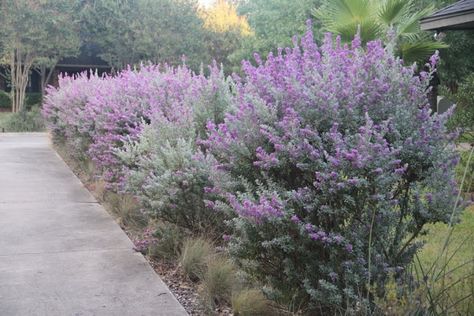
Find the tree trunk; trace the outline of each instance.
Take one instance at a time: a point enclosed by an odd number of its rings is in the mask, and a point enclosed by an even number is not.
[[[47,68],[46,65],[42,65],[39,67],[39,71],[41,78],[41,94],[43,99],[45,95],[45,90],[50,81],[56,65],[56,63],[55,63],[51,65],[50,64],[50,68]]]
[[[29,73],[31,69],[33,62],[33,58],[30,53],[23,54],[21,47],[18,47],[12,51],[11,56],[10,64],[11,70],[11,92],[12,108],[12,112],[16,113],[22,110],[24,105],[26,94],[26,88],[28,83],[29,77]]]
[[[14,81],[16,77],[15,57],[15,52],[13,49],[10,55],[10,83],[11,87],[10,91],[11,103],[11,110],[12,112],[16,112],[16,96],[14,87],[15,83]]]

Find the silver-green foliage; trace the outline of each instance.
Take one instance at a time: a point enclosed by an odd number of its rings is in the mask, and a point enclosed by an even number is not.
[[[120,158],[128,168],[126,172],[126,189],[138,197],[146,211],[153,217],[170,222],[194,232],[211,234],[221,232],[224,228],[222,223],[224,215],[212,209],[208,201],[213,199],[212,193],[205,189],[212,186],[211,169],[214,164],[213,157],[203,152],[199,144],[201,138],[205,136],[205,128],[208,121],[218,123],[222,121],[226,108],[230,102],[232,94],[223,73],[216,67],[212,67],[209,79],[197,75],[194,80],[198,81],[183,98],[178,110],[180,115],[172,119],[159,113],[155,114],[147,125],[146,123],[137,141],[126,142],[123,148],[118,154]]]

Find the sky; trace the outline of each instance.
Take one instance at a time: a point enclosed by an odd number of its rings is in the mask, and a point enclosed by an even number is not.
[[[214,1],[215,0],[198,0],[198,2],[202,5],[207,6],[211,5]]]

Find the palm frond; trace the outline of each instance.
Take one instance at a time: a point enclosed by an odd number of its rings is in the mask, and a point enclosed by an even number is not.
[[[380,4],[378,11],[378,17],[382,22],[388,26],[391,26],[404,17],[410,12],[413,5],[413,1],[401,0],[386,0]]]
[[[361,40],[365,43],[369,41],[375,40],[379,38],[383,35],[380,31],[381,29],[380,25],[374,20],[365,20],[360,23],[355,22],[338,27],[337,32],[340,35],[343,42],[348,42],[352,40],[357,32],[360,27],[360,34]]]
[[[399,45],[399,56],[403,59],[406,64],[410,64],[414,62],[420,63],[424,63],[429,57],[435,53],[435,51],[443,48],[447,48],[448,46],[447,44],[440,42],[424,40],[425,41],[409,42],[404,42]]]
[[[324,3],[319,9],[313,10],[313,15],[322,22],[325,31],[327,31],[341,35],[341,38],[347,40],[352,39],[357,31],[359,25],[360,25],[362,34],[367,34],[368,38],[361,38],[364,40],[372,40],[377,33],[376,30],[375,12],[373,2],[369,0],[332,0]]]
[[[407,36],[410,34],[415,34],[420,32],[420,19],[432,13],[435,9],[433,5],[431,5],[417,12],[414,12],[406,16],[397,26],[397,31],[400,36]]]

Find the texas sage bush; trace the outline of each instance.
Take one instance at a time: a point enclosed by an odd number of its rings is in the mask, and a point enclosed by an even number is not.
[[[104,86],[110,82],[94,73],[89,74],[85,72],[75,76],[70,76],[60,75],[58,82],[58,87],[48,86],[47,91],[42,110],[43,117],[46,119],[47,125],[55,140],[63,142],[68,146],[72,155],[78,159],[83,159],[87,157],[87,151],[92,139],[94,132],[94,120],[91,120],[86,117],[86,107],[90,99],[98,95],[108,89]]]
[[[115,189],[120,189],[124,181],[123,165],[117,157],[116,151],[120,149],[125,142],[136,139],[142,128],[145,124],[150,123],[151,116],[158,113],[172,120],[178,115],[173,106],[186,95],[191,94],[188,90],[195,80],[190,70],[185,66],[174,68],[163,65],[141,65],[140,69],[128,69],[115,76],[107,76],[101,77],[96,74],[84,73],[74,77],[61,77],[58,88],[50,87],[45,102],[43,112],[54,135],[67,141],[76,152],[83,154],[94,162],[101,176]]]
[[[234,232],[229,241],[231,255],[249,275],[268,285],[267,294],[275,300],[295,306],[305,306],[311,311],[324,314],[345,311],[359,311],[377,296],[382,296],[389,274],[402,275],[421,245],[417,238],[424,233],[424,224],[449,221],[456,193],[453,167],[458,163],[451,136],[444,130],[446,116],[431,114],[426,96],[430,73],[415,74],[415,67],[407,67],[378,41],[369,42],[363,49],[357,36],[350,45],[344,45],[328,33],[322,46],[317,47],[309,30],[293,48],[279,51],[264,62],[256,55],[257,66],[243,62],[243,78],[236,83],[236,101],[221,124],[208,123],[208,139],[203,142],[216,159],[213,191],[220,197],[213,205],[215,209],[236,215],[231,222]],[[431,58],[432,67],[438,59],[436,55]]]
[[[210,177],[212,167],[215,163],[213,157],[205,153],[200,146],[200,142],[206,135],[206,122],[212,122],[219,123],[223,121],[225,112],[233,97],[230,88],[232,84],[231,79],[226,80],[222,71],[214,65],[210,70],[210,75],[206,78],[202,76],[195,76],[191,78],[190,89],[183,90],[181,86],[173,87],[184,96],[172,105],[174,118],[172,119],[159,113],[152,114],[150,123],[145,125],[137,139],[126,142],[118,155],[128,170],[126,174],[126,189],[138,197],[150,215],[175,224],[196,233],[204,233],[208,236],[220,237],[225,228],[223,224],[224,214],[216,212],[209,206],[209,201],[214,198],[212,193],[207,190],[213,185]]]
[[[133,194],[140,202],[145,213],[152,217],[171,222],[192,231],[210,232],[223,230],[222,219],[224,214],[217,214],[208,206],[206,188],[212,186],[209,176],[213,158],[201,150],[198,140],[206,137],[206,125],[209,120],[218,123],[223,121],[225,111],[232,98],[231,88],[232,82],[226,79],[217,65],[210,67],[209,75],[194,74],[185,65],[175,68],[159,65],[143,65],[138,69],[129,69],[114,76],[99,77],[95,74],[84,73],[75,77],[61,77],[58,88],[49,88],[43,112],[55,137],[64,141],[77,157],[89,159],[94,163],[97,175],[107,182],[109,189]]]

